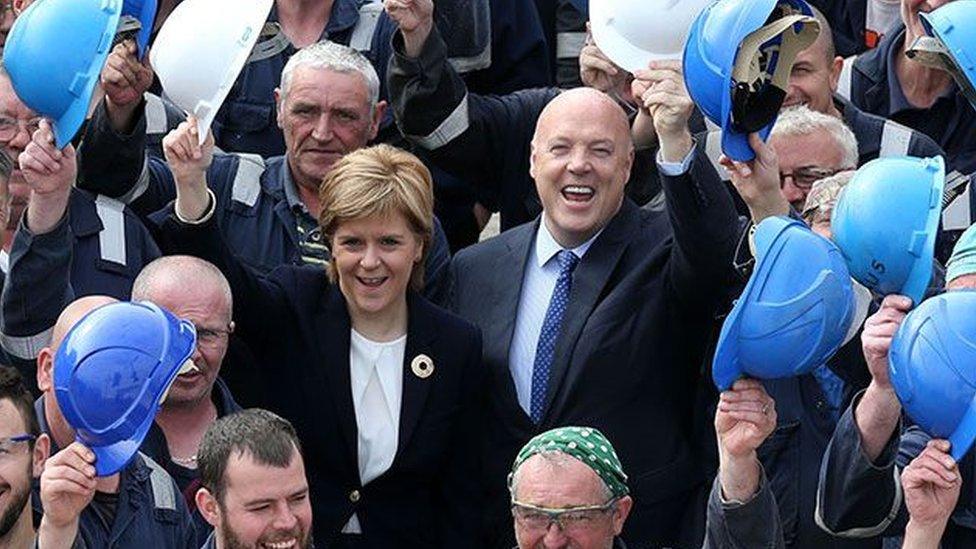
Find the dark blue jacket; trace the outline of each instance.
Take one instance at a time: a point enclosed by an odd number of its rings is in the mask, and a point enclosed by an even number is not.
[[[825,16],[830,24],[837,54],[843,57],[847,57],[861,53],[868,49],[865,38],[866,12],[867,0],[810,0],[810,4],[818,8]]]
[[[245,261],[262,271],[267,272],[282,264],[302,264],[295,208],[290,207],[285,190],[288,168],[284,156],[263,161],[255,155],[221,154],[216,152],[206,180],[218,199],[217,222],[231,249]],[[86,132],[85,141],[79,153],[80,186],[106,194],[124,197],[140,215],[149,215],[160,210],[154,219],[158,222],[165,218],[176,195],[175,182],[166,163],[145,153],[145,115],[141,116],[131,135],[122,135],[112,129],[105,114],[103,102],[98,108]],[[425,267],[425,294],[436,303],[443,298],[443,284],[450,258],[446,238],[435,219],[434,236]],[[161,244],[166,250],[166,242],[161,240]]]
[[[255,153],[267,158],[283,154],[285,150],[283,135],[276,123],[276,109],[273,92],[279,86],[282,69],[296,50],[290,43],[283,51],[272,57],[247,64],[234,84],[214,121],[213,129],[217,146],[228,152]],[[491,66],[467,73],[466,78],[473,88],[484,93],[506,93],[515,90],[549,83],[549,68],[541,25],[534,10],[525,9],[520,0],[480,0],[489,2],[491,31],[490,56],[484,61]],[[360,7],[365,3],[361,0],[335,0],[330,18],[320,39],[326,39],[362,50],[380,77],[380,100],[388,97],[384,75],[391,55],[390,40],[397,27],[385,11],[381,11],[370,39],[359,45],[354,39],[361,18]],[[383,142],[396,141],[400,136],[387,115],[377,140]],[[277,7],[273,7],[268,21],[278,22]],[[450,25],[450,21],[438,21],[439,26]]]
[[[797,377],[763,381],[763,385],[776,404],[777,428],[758,450],[758,455],[768,477],[777,505],[787,547],[808,549],[851,548],[880,548],[880,540],[843,539],[830,536],[814,523],[814,514],[821,460],[836,423],[819,383],[812,373]],[[853,345],[860,348],[860,340],[853,341]],[[847,396],[853,395],[853,391],[847,390]]]
[[[154,422],[140,448],[140,452],[149,457],[162,466],[175,480],[193,520],[197,539],[196,545],[204,543],[214,528],[202,517],[196,506],[195,495],[200,486],[198,471],[194,470],[195,474],[193,480],[186,482],[174,463],[169,452],[167,440],[161,428]],[[243,408],[236,402],[227,385],[219,376],[214,383],[211,397],[217,409],[217,419],[239,411]]]
[[[12,358],[11,362],[22,367],[25,378],[33,388],[35,378],[33,361],[40,349],[49,344],[50,330],[62,309],[76,297],[98,294],[108,295],[124,301],[129,298],[133,281],[145,265],[160,256],[160,252],[148,230],[134,213],[117,200],[76,189],[71,192],[66,216],[51,232],[38,236],[33,235],[22,220],[15,235],[10,254],[10,262],[4,286],[0,342]]]
[[[80,515],[78,535],[72,549],[199,549],[193,522],[177,486],[173,480],[159,464],[142,454],[138,454],[121,472],[115,518],[110,528],[106,527],[89,505]],[[35,408],[42,432],[49,433],[42,398],[35,400]],[[39,488],[39,483],[35,482],[32,503],[35,512],[42,512]],[[52,441],[51,455],[60,450]]]
[[[402,34],[394,35],[394,54],[388,73],[392,105],[399,127],[410,140],[427,151],[426,155],[438,167],[476,186],[481,203],[500,213],[502,231],[535,219],[543,209],[530,173],[530,145],[540,113],[561,90],[553,87],[527,89],[504,95],[480,95],[470,92],[464,81],[448,62],[446,46],[439,32],[434,28],[416,60],[404,56]],[[656,149],[637,150],[626,193],[642,206],[661,192],[655,159]]]
[[[363,486],[358,466],[356,414],[350,386],[350,321],[345,299],[321,269],[284,265],[264,277],[240,262],[225,244],[212,219],[194,227],[183,224],[171,216],[163,227],[181,251],[213,262],[226,275],[235,296],[234,315],[238,333],[259,355],[259,367],[270,374],[266,378],[273,409],[293,422],[303,445],[315,522],[315,538],[319,544],[333,544],[354,512],[362,525],[361,547],[478,547],[478,523],[483,509],[478,484],[480,470],[476,448],[481,436],[484,389],[480,334],[475,327],[438,308],[411,291],[407,296],[408,315],[399,438],[396,455],[390,470]],[[427,378],[413,373],[412,362],[422,354],[430,358],[435,369]]]
[[[663,176],[667,205],[663,212],[642,210],[627,199],[595,240],[573,274],[573,286],[552,366],[548,403],[541,423],[535,424],[519,405],[508,364],[526,263],[533,247],[539,219],[459,252],[452,264],[451,309],[481,327],[485,340],[483,360],[489,376],[490,418],[485,427],[486,488],[491,498],[486,514],[492,525],[486,535],[498,538],[495,547],[502,547],[511,537],[511,520],[505,474],[522,445],[538,433],[559,425],[586,424],[600,429],[613,441],[630,481],[635,506],[622,534],[629,546],[699,546],[704,533],[690,526],[702,522],[708,480],[702,470],[693,431],[696,410],[694,398],[711,323],[720,301],[734,284],[732,257],[740,228],[731,201],[714,171],[701,170],[712,177],[697,180],[686,174],[677,177]],[[711,169],[701,147],[696,151],[693,165]]]
[[[909,515],[903,501],[900,473],[924,448],[930,438],[916,427],[896,428],[879,458],[872,463],[867,459],[861,447],[861,438],[854,419],[854,411],[860,399],[859,394],[841,418],[830,442],[821,467],[816,520],[831,532],[849,537],[888,536],[902,536]],[[959,498],[942,539],[942,549],[976,548],[976,454],[971,451],[958,463],[963,483]],[[885,539],[885,548],[901,547],[900,539]]]
[[[950,170],[954,169],[967,174],[976,171],[976,111],[954,83],[947,95],[938,99],[932,107],[926,109],[914,108],[906,100],[899,84],[895,78],[894,59],[906,37],[904,26],[891,31],[876,48],[859,56],[853,66],[851,77],[851,102],[864,111],[888,118],[929,136],[945,151]]]

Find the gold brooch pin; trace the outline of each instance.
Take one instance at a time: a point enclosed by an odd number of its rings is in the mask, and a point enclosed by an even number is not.
[[[431,358],[424,354],[420,354],[413,359],[411,363],[411,369],[414,375],[422,379],[426,379],[432,375],[434,371],[434,365]]]

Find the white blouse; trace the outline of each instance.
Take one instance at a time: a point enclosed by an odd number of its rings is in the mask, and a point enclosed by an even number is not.
[[[407,335],[390,342],[374,342],[351,329],[350,362],[351,386],[358,431],[358,460],[361,483],[365,485],[388,470],[392,464],[398,447],[399,424],[403,387],[403,365]],[[361,533],[358,517],[354,514],[343,530],[344,533]]]

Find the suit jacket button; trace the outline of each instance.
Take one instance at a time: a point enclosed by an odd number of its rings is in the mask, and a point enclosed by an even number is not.
[[[349,495],[349,500],[353,503],[357,503],[360,499],[361,496],[359,491],[357,490],[353,490]]]

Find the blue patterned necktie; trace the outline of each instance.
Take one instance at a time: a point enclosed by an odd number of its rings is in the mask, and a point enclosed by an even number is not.
[[[568,303],[572,280],[572,274],[579,262],[579,258],[572,252],[567,250],[562,250],[556,256],[560,269],[559,275],[550,300],[538,340],[532,375],[530,414],[532,421],[537,424],[541,422],[547,398],[548,386],[554,354],[555,344],[560,333],[563,319]]]

